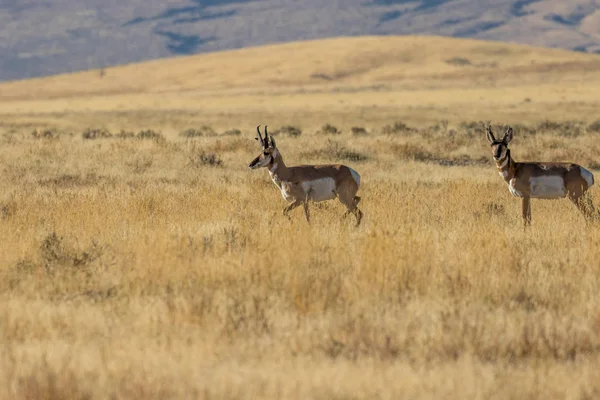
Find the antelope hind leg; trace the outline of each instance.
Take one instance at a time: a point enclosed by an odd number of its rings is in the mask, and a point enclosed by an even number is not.
[[[295,200],[293,203],[287,206],[283,209],[283,215],[289,219],[291,219],[289,215],[289,212],[302,204],[302,202],[301,201]]]
[[[586,221],[590,221],[595,219],[593,202],[587,193],[584,193],[578,196],[576,195],[569,195],[569,199],[585,217]]]
[[[356,217],[357,222],[356,223],[357,228],[360,225],[363,215],[362,211],[360,209],[356,208],[354,211],[354,213]]]
[[[522,200],[522,215],[523,223],[525,227],[530,225],[531,223],[531,210],[530,197],[523,197]]]

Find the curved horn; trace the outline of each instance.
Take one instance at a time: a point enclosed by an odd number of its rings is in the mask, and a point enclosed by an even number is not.
[[[259,141],[260,145],[264,147],[265,145],[265,143],[261,135],[260,129],[260,125],[258,125],[257,128],[258,137],[255,139]]]
[[[492,130],[491,125],[487,125],[486,130],[486,135],[488,140],[492,145],[496,140],[492,132]]]
[[[269,145],[269,139],[267,130],[267,126],[266,124],[264,129],[265,135],[265,146],[268,147]]]

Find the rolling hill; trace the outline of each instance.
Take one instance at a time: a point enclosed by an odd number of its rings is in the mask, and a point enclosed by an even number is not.
[[[488,114],[513,120],[550,118],[555,119],[575,118],[597,120],[597,94],[600,87],[600,55],[478,40],[412,36],[327,39],[281,44],[158,60],[115,67],[0,84],[0,111],[5,122],[23,115],[27,121],[42,120],[63,125],[114,124],[116,128],[135,120],[134,126],[188,126],[195,123],[212,123],[226,128],[233,125],[255,126],[255,120],[263,118],[282,123],[314,121],[319,124],[326,120],[344,124],[361,123],[368,120],[387,121],[398,118],[427,123],[441,119],[462,120],[483,118]],[[174,111],[187,113],[176,118]]]
[[[87,1],[59,0],[49,2],[8,0],[0,4],[0,80],[13,80],[110,66],[179,55],[186,55],[269,44],[341,36],[384,35],[438,35],[502,41],[591,52],[600,52],[600,11],[593,0],[505,0],[490,2],[471,0],[339,0],[325,2],[314,0],[300,1],[286,0],[169,0]]]

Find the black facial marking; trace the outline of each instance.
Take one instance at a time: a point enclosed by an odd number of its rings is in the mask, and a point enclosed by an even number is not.
[[[495,155],[494,155],[496,159],[500,158],[500,157],[502,153],[502,147],[500,146],[498,146],[496,150]]]
[[[256,157],[254,160],[253,159],[249,165],[249,167],[251,167],[257,164],[259,160],[259,157]]]

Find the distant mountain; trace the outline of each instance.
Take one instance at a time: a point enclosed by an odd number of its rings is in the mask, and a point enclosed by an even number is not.
[[[500,0],[490,1],[466,0],[177,0],[1,0],[0,5],[0,80],[12,80],[96,68],[152,59],[266,44],[337,36],[426,34],[505,41],[589,52],[600,52],[600,6],[593,0]]]

